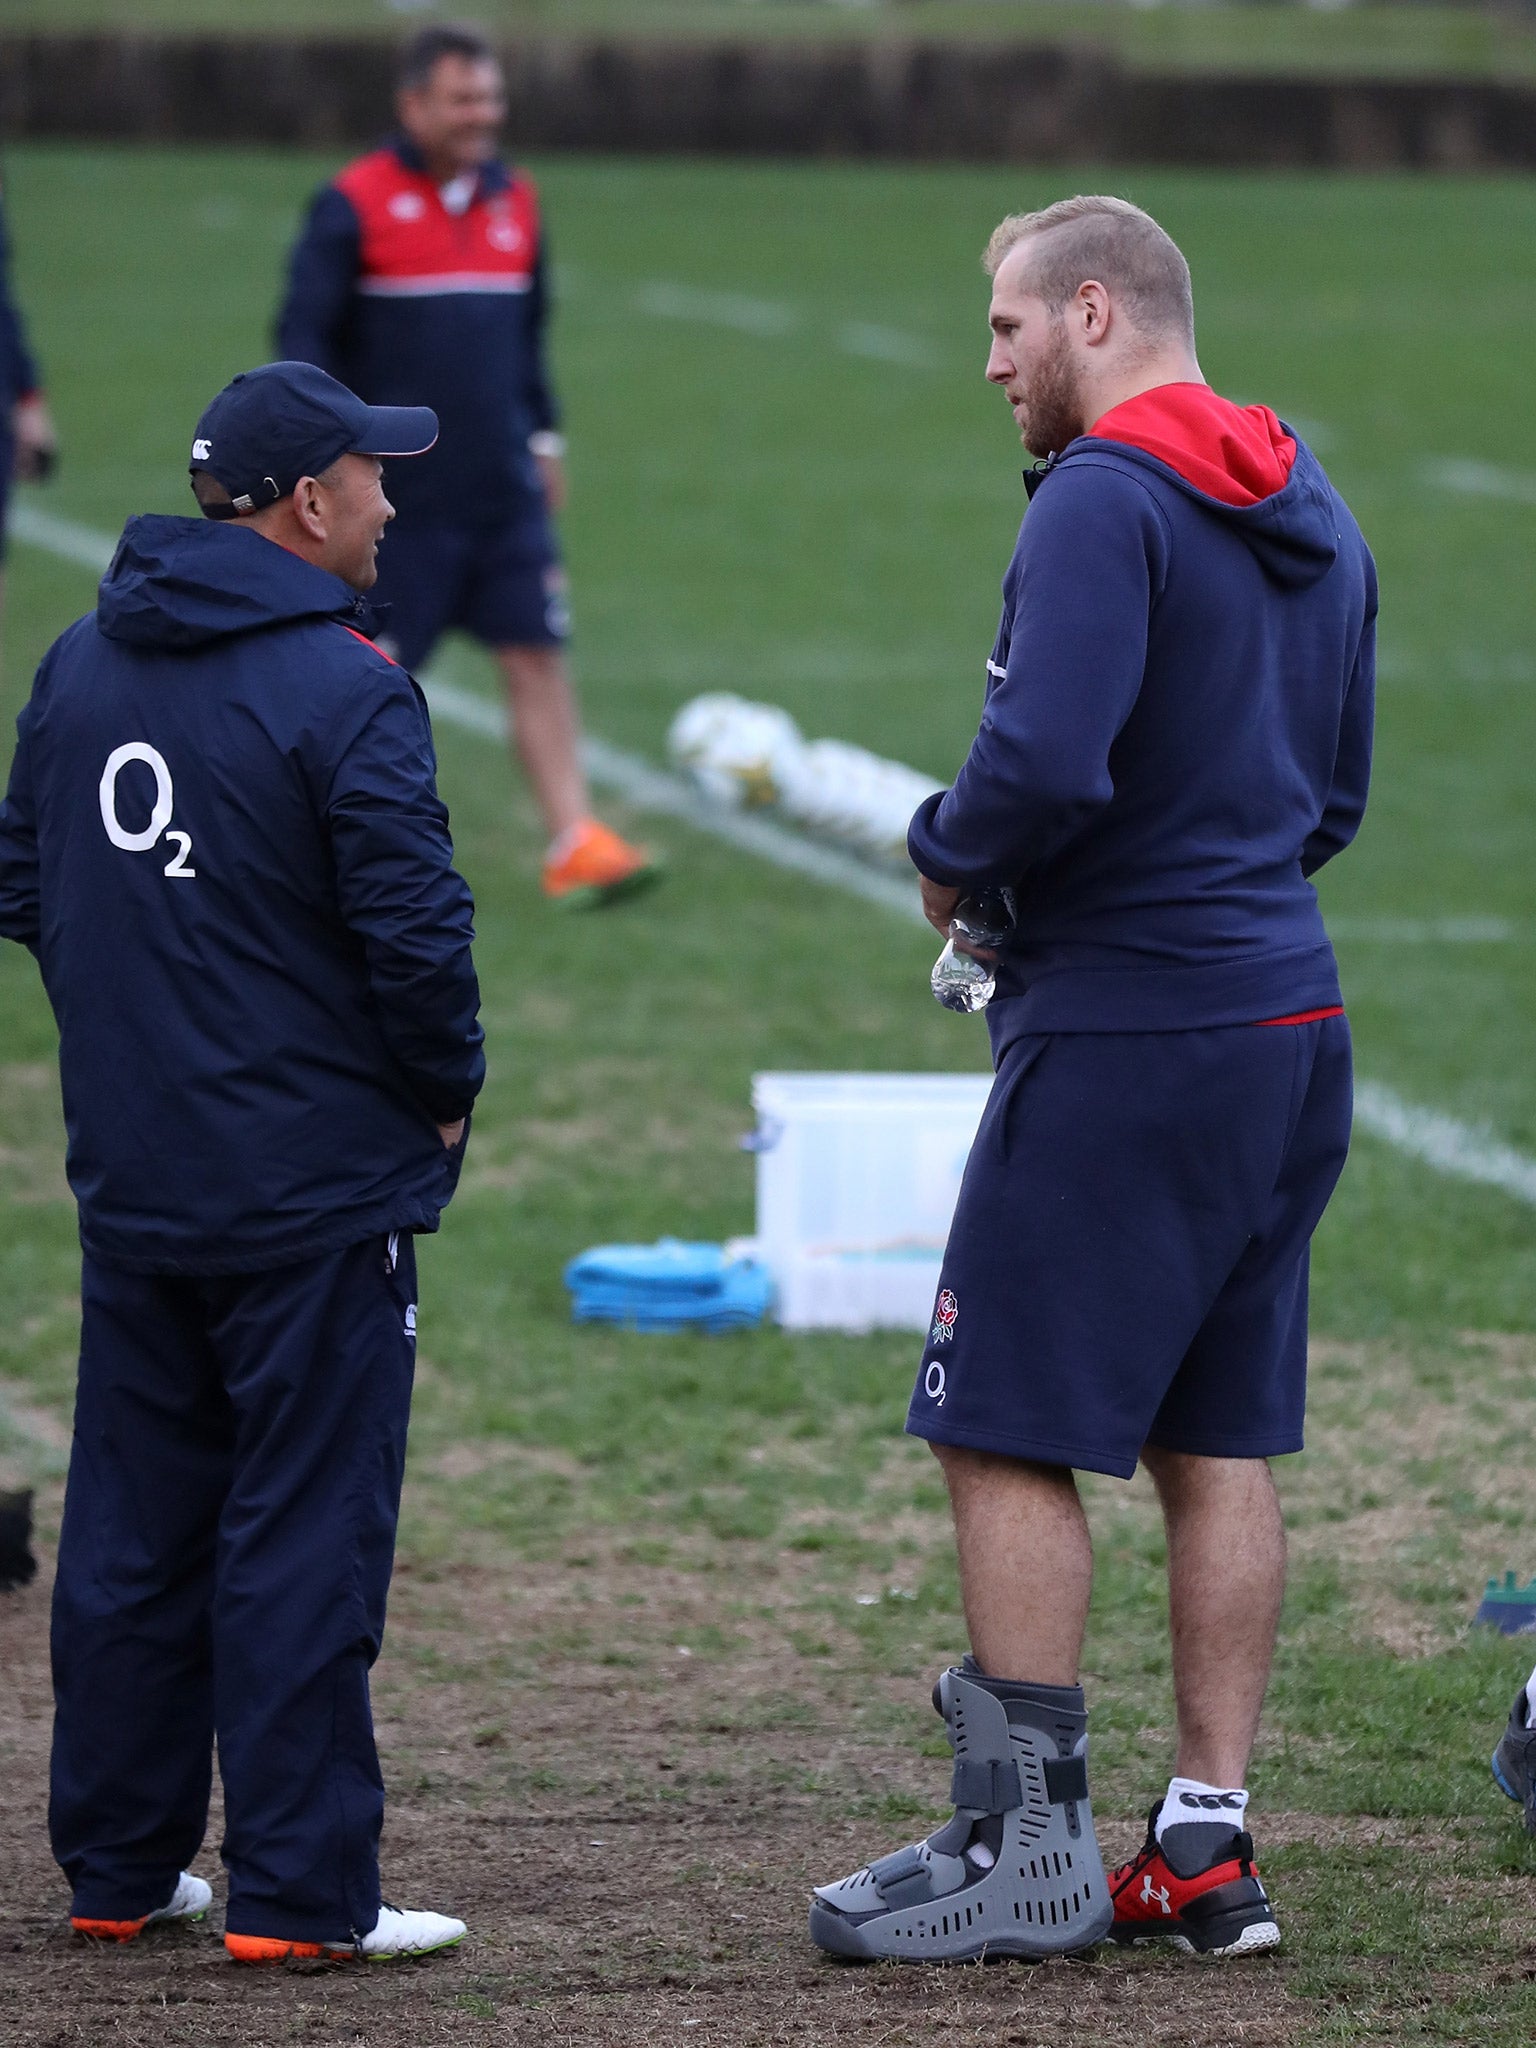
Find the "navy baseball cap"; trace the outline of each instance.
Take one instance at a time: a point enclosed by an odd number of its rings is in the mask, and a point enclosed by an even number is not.
[[[188,473],[206,472],[230,493],[231,504],[203,507],[208,516],[228,518],[262,509],[291,494],[301,477],[318,475],[346,452],[388,457],[424,454],[438,439],[438,420],[431,408],[371,406],[315,365],[285,360],[238,375],[214,398],[197,424]]]

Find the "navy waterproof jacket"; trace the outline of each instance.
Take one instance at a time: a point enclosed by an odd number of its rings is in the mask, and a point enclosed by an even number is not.
[[[1377,589],[1373,562],[1353,518],[1310,451],[1264,408],[1239,408],[1198,386],[1172,386],[1123,406],[1065,449],[1038,479],[1007,575],[980,730],[952,790],[923,803],[909,828],[909,854],[923,876],[964,889],[1009,884],[1018,891],[1019,933],[1005,953],[988,1017],[996,1052],[1022,1033],[1154,1031],[1261,1022],[1340,1005],[1338,971],[1309,876],[1353,839],[1365,807],[1371,753]],[[1272,473],[1251,487],[1223,473],[1257,437]],[[1131,442],[1140,417],[1161,456]]]
[[[414,147],[403,137],[344,168],[315,198],[290,260],[288,285],[276,328],[280,356],[316,363],[372,404],[430,405],[439,417],[439,440],[429,453],[390,472],[389,491],[401,517],[472,527],[542,523],[546,500],[529,439],[553,431],[558,421],[545,361],[547,302],[545,241],[535,187],[525,175],[494,162],[481,168],[469,204],[451,212]]]
[[[455,870],[425,704],[412,679],[368,642],[369,608],[347,585],[242,525],[152,515],[129,521],[93,614],[78,621],[47,652],[20,720],[8,794],[0,813],[0,931],[36,952],[58,1025],[69,1170],[87,1254],[126,1270],[190,1274],[253,1271],[304,1260],[390,1229],[432,1231],[454,1187],[462,1148],[446,1151],[435,1126],[466,1116],[484,1079],[469,890]]]

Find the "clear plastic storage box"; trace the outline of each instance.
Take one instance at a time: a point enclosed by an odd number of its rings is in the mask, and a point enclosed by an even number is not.
[[[926,1329],[932,1313],[943,1250],[966,1161],[991,1083],[991,1074],[764,1073],[753,1077],[753,1105],[758,1117],[756,1252],[775,1275],[778,1321],[790,1329]]]

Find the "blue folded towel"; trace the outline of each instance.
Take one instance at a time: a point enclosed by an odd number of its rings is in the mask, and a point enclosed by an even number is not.
[[[730,1255],[722,1245],[665,1238],[652,1245],[611,1245],[592,1248],[569,1262],[563,1277],[573,1297],[573,1319],[610,1321],[640,1330],[665,1332],[697,1327],[713,1334],[760,1324],[772,1300],[773,1282],[767,1269],[751,1257]]]

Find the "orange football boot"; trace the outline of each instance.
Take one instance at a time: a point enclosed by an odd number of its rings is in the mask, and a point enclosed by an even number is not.
[[[277,1964],[292,1960],[317,1960],[322,1958],[339,1963],[351,1960],[354,1952],[349,1948],[329,1948],[323,1943],[226,1933],[224,1938],[226,1951],[232,1961],[250,1964]]]
[[[659,877],[662,865],[655,855],[631,845],[596,819],[587,819],[561,836],[542,866],[542,887],[547,898],[564,908],[594,908],[649,885]]]

